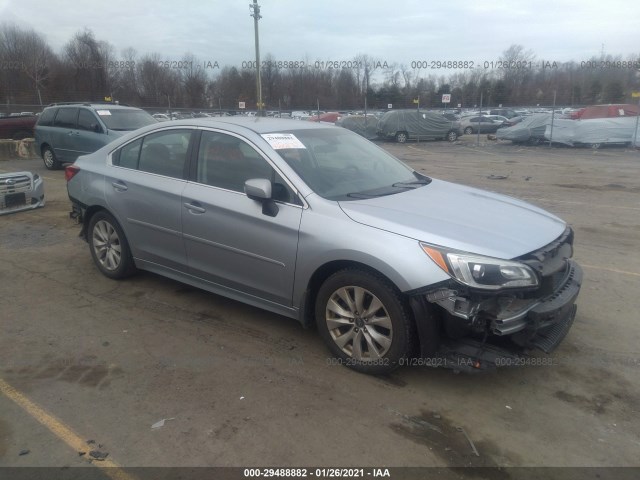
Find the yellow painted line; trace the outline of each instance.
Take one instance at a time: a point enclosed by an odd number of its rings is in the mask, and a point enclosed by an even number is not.
[[[580,263],[582,267],[590,268],[617,273],[634,276],[640,277],[640,273],[626,271],[622,270],[614,269],[603,267],[584,264]]]
[[[498,157],[504,156],[504,154],[502,155],[491,153],[492,152],[478,150],[473,148],[464,146],[463,148],[470,150],[476,153],[485,154]]]
[[[414,147],[410,145],[406,147],[407,148],[418,151],[422,153],[430,155],[434,155],[434,153],[429,152],[425,150]]]
[[[33,418],[50,431],[57,437],[64,442],[76,452],[89,450],[87,444],[79,435],[57,418],[43,409],[10,385],[0,378],[0,392],[15,403]],[[130,475],[123,471],[117,463],[108,458],[102,461],[94,461],[93,465],[103,470],[106,475],[114,480],[136,480],[136,477]]]

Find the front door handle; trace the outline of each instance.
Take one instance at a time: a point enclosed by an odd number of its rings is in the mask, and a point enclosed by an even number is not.
[[[126,184],[124,182],[120,181],[114,181],[116,182],[112,182],[112,185],[115,190],[121,192],[128,190],[128,188]]]
[[[196,202],[193,203],[184,203],[184,207],[188,209],[191,213],[196,213],[201,214],[206,212],[207,211]]]

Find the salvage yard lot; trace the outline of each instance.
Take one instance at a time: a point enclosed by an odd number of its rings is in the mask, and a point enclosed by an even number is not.
[[[87,245],[78,237],[79,228],[70,221],[63,171],[46,171],[40,159],[0,162],[0,172],[29,169],[45,177],[46,208],[0,218],[0,301],[2,305],[0,347],[0,386],[8,384],[71,429],[80,440],[93,439],[118,465],[133,466],[637,466],[640,447],[640,329],[637,298],[640,291],[640,152],[622,149],[580,149],[516,146],[465,136],[458,142],[383,143],[384,148],[425,174],[518,197],[553,212],[571,224],[575,231],[575,257],[585,271],[576,320],[567,338],[551,356],[540,355],[537,366],[506,368],[488,374],[468,375],[430,368],[402,368],[389,377],[369,377],[334,364],[316,332],[302,329],[296,322],[146,272],[119,283],[103,277],[93,265]],[[4,386],[0,395],[0,466],[81,466],[89,461],[59,430],[50,431],[14,403]],[[472,445],[456,427],[463,427],[480,455],[474,455]],[[168,419],[161,428],[150,428],[161,419]]]

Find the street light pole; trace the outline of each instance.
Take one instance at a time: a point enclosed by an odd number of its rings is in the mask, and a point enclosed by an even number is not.
[[[262,101],[261,80],[260,55],[259,46],[259,30],[258,23],[261,18],[260,11],[260,7],[257,2],[257,0],[253,0],[253,4],[248,5],[253,12],[250,16],[254,17],[255,42],[256,64],[256,79],[258,116],[264,116],[263,105]]]

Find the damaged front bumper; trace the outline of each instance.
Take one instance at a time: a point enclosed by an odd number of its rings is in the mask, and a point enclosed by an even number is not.
[[[541,287],[533,291],[519,291],[488,293],[469,290],[452,282],[448,285],[410,297],[410,302],[415,316],[421,343],[421,357],[438,357],[437,365],[466,371],[474,371],[490,369],[503,365],[515,365],[528,350],[537,349],[550,354],[564,339],[573,323],[577,308],[575,304],[582,283],[583,273],[579,264],[565,257],[559,262],[557,253],[569,250],[563,245],[556,245],[554,259],[546,258],[539,266],[543,281]],[[440,341],[434,354],[433,342],[423,340],[434,334],[432,322],[421,322],[420,318],[436,318]]]

